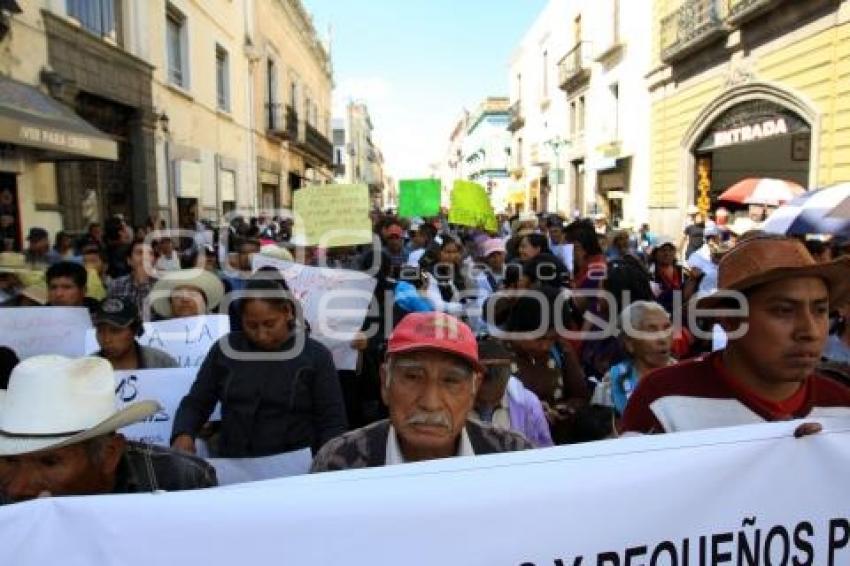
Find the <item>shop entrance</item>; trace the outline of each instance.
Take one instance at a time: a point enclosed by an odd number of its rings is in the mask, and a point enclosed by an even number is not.
[[[793,111],[778,104],[767,100],[754,100],[738,104],[726,111],[708,127],[694,149],[695,161],[694,176],[695,182],[694,203],[704,210],[714,210],[718,205],[718,198],[722,192],[740,180],[747,178],[774,178],[790,181],[808,188],[811,156],[811,126],[805,119]],[[746,205],[736,205],[723,202],[723,205],[735,211],[745,209]]]
[[[21,219],[18,199],[17,176],[12,173],[0,173],[0,251],[11,251],[20,252],[22,248]]]

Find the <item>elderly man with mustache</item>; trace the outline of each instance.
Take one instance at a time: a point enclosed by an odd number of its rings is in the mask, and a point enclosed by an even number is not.
[[[469,456],[527,449],[533,445],[520,434],[482,424],[467,418],[474,405],[477,391],[481,383],[483,370],[479,361],[477,342],[470,328],[454,317],[441,313],[410,313],[399,324],[389,338],[387,360],[381,370],[382,396],[389,409],[390,418],[353,431],[330,441],[317,453],[311,471],[317,472],[389,465],[457,456]]]

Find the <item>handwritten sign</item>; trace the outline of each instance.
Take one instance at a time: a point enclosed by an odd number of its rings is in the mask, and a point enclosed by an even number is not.
[[[212,345],[230,331],[230,324],[228,315],[201,315],[203,316],[188,317],[145,323],[144,328],[145,332],[137,341],[142,345],[163,350],[177,360],[180,367],[200,367]],[[93,353],[99,350],[94,329],[90,329],[86,337],[86,351]]]
[[[7,346],[13,350],[21,360],[37,355],[54,354],[75,357],[83,356],[86,351],[85,337],[92,325],[88,310],[81,307],[20,307],[0,309],[0,345]]]
[[[258,255],[253,258],[254,270],[267,266],[275,267],[281,272],[295,298],[299,301],[305,318],[311,326],[311,336],[331,350],[337,370],[355,370],[357,363],[357,353],[350,345],[356,333],[361,329],[374,293],[375,279],[362,273],[347,270],[312,267]]]
[[[296,191],[293,197],[293,211],[295,216],[294,235],[296,240],[306,245],[316,246],[320,245],[326,248],[364,244],[372,242],[372,224],[369,216],[370,208],[369,192],[367,185],[325,185],[307,187]]]
[[[173,418],[182,399],[189,391],[196,377],[197,368],[171,368],[167,369],[137,370],[115,371],[116,389],[116,397],[120,408],[132,403],[147,400],[157,401],[163,409],[146,420],[122,429],[122,433],[129,439],[168,447],[173,424]]]

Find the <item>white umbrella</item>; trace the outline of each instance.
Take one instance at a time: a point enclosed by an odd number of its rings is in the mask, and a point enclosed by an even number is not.
[[[815,234],[850,235],[850,219],[833,217],[831,213],[843,202],[850,197],[850,183],[841,183],[820,190],[808,192],[777,209],[765,222],[762,229],[766,232],[792,235]]]

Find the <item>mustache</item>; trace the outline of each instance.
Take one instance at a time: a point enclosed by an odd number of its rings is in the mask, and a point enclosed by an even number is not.
[[[419,412],[409,417],[405,422],[406,425],[418,425],[439,426],[447,429],[451,429],[451,418],[443,412],[431,413]]]

